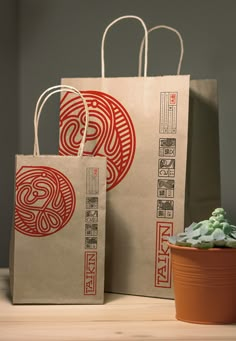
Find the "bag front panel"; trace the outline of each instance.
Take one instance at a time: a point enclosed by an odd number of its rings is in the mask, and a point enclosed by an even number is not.
[[[106,158],[43,156],[36,157],[19,155],[16,159],[16,184],[14,245],[13,288],[13,303],[103,303],[104,281],[105,216],[106,176]]]
[[[170,255],[165,243],[169,235],[183,230],[184,222],[184,203],[188,115],[189,89],[189,76],[165,76],[163,77],[133,78],[97,78],[63,79],[62,83],[77,87],[81,90],[89,106],[90,120],[85,152],[90,154],[107,156],[108,171],[107,178],[107,231],[106,254],[106,290],[116,292],[164,297],[173,297],[172,288],[170,262]],[[80,141],[79,128],[81,124],[80,102],[65,94],[61,100],[60,129],[60,154],[71,154],[76,153]]]

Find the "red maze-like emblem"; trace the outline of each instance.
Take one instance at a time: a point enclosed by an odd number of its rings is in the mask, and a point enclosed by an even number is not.
[[[90,116],[85,148],[84,155],[103,156],[107,156],[107,190],[110,190],[119,184],[126,175],[130,168],[134,158],[136,144],[134,127],[130,117],[126,110],[116,99],[109,95],[102,92],[94,91],[81,91],[88,105]],[[65,93],[61,100],[60,111],[60,147],[59,151],[60,155],[76,155],[84,132],[85,116],[85,112],[83,103],[80,97],[69,93]]]
[[[74,190],[69,180],[60,172],[54,168],[43,166],[26,166],[20,168],[16,175],[16,192],[15,215],[15,229],[23,234],[34,237],[40,237],[47,236],[56,232],[63,228],[70,220],[74,212],[76,199]]]

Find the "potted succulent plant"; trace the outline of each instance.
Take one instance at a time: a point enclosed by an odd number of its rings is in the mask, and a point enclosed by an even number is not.
[[[217,208],[213,212],[211,217],[207,220],[201,221],[197,223],[192,223],[184,232],[169,238],[168,244],[171,250],[171,256],[173,275],[176,312],[176,318],[183,321],[195,323],[216,324],[236,323],[236,226],[232,225],[227,219],[225,210],[222,208]]]

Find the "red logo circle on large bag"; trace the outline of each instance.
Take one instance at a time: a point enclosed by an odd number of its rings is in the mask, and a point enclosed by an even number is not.
[[[76,200],[74,188],[66,176],[57,170],[53,168],[45,166],[24,166],[20,168],[16,174],[16,188],[15,211],[15,229],[23,234],[34,237],[41,237],[50,235],[59,231],[68,223],[74,213]]]
[[[136,143],[134,127],[131,119],[128,113],[121,103],[113,97],[105,93],[97,91],[81,91],[88,105],[89,111],[89,128],[87,134],[84,155],[99,156],[107,156],[107,191],[112,189],[120,183],[129,171],[134,158]],[[70,93],[65,93],[61,100],[60,107],[60,142],[59,155],[77,155],[78,151],[84,131],[85,117],[85,112],[83,103],[81,98]]]

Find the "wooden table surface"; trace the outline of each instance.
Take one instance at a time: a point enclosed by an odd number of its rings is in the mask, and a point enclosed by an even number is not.
[[[174,301],[161,299],[114,294],[105,294],[105,305],[65,305],[61,306],[49,305],[31,305],[13,306],[9,298],[9,276],[8,269],[0,269],[0,341],[13,341],[17,340],[26,341],[45,341],[49,340],[58,341],[71,341],[100,340],[104,341],[123,340],[143,340],[186,340],[190,341],[195,340],[206,340],[223,341],[232,340],[236,341],[236,325],[200,325],[181,322],[175,319],[175,310]]]

